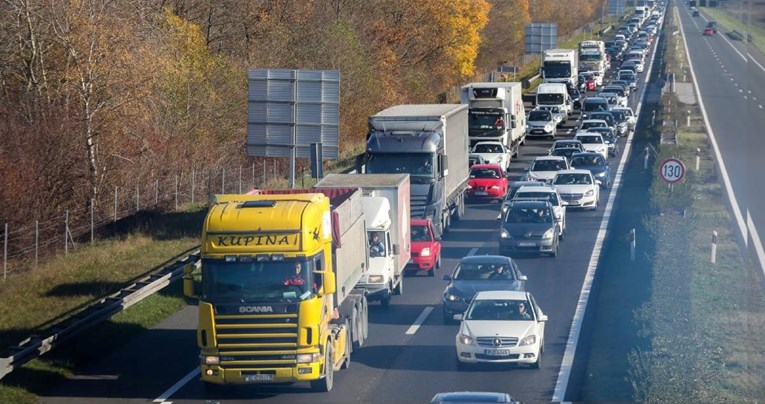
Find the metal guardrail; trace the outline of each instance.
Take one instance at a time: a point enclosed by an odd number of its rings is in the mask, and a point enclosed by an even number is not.
[[[124,310],[181,278],[183,274],[183,268],[188,264],[199,265],[198,252],[198,246],[195,250],[184,258],[166,266],[157,272],[143,277],[119,291],[100,300],[86,309],[47,328],[34,333],[17,345],[8,349],[0,359],[0,380],[4,377],[22,365],[48,352],[89,327],[98,323]]]

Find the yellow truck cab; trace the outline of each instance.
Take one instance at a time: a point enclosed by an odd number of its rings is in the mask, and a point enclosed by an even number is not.
[[[258,190],[253,194],[216,196],[204,223],[201,250],[201,290],[194,290],[194,274],[189,268],[184,278],[186,294],[199,298],[199,320],[197,339],[201,352],[201,377],[207,389],[226,384],[263,384],[308,381],[316,391],[328,391],[332,389],[334,371],[348,366],[352,349],[363,345],[367,327],[367,304],[364,294],[353,289],[368,269],[368,259],[360,190],[353,188],[318,190]]]

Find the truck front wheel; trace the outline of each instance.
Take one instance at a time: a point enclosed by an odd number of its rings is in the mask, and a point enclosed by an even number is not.
[[[326,345],[324,371],[324,378],[310,382],[311,388],[316,392],[330,392],[333,386],[334,368],[334,355],[331,341],[327,340]]]

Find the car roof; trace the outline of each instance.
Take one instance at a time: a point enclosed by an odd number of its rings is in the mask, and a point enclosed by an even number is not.
[[[474,147],[478,145],[486,144],[490,144],[494,145],[499,144],[501,145],[502,143],[498,141],[480,141],[482,142],[477,142],[474,146]]]
[[[528,292],[521,291],[499,290],[488,290],[486,291],[481,291],[476,294],[473,300],[492,300],[496,299],[519,300],[526,300]]]
[[[463,391],[458,392],[446,392],[438,393],[433,397],[431,402],[494,402],[498,403],[507,402],[506,400],[514,400],[508,393],[494,392]]]
[[[591,176],[591,171],[590,171],[586,169],[568,169],[566,170],[561,170],[557,172],[556,177],[557,175],[566,174],[590,174]]]
[[[553,146],[557,144],[581,144],[581,141],[574,139],[560,139],[555,141],[554,140]]]
[[[528,192],[545,192],[554,193],[557,191],[550,186],[544,183],[540,182],[543,186],[531,186],[525,185],[520,187],[516,192],[516,197],[519,193]],[[595,154],[601,155],[598,153],[592,153]],[[579,154],[581,153],[576,153]]]
[[[602,156],[600,153],[591,151],[585,151],[583,152],[579,152],[572,155],[572,159],[577,156],[585,156],[583,157],[592,156],[592,157],[599,156],[603,157]]]
[[[575,137],[584,136],[593,136],[597,135],[602,137],[603,136],[599,133],[583,131],[581,132],[577,132],[575,135]]]
[[[535,187],[547,185],[543,182],[539,181],[517,181],[511,185],[511,189],[512,188],[514,187],[519,189],[522,187],[526,186],[531,187]]]
[[[475,263],[498,264],[509,264],[513,261],[511,257],[500,255],[474,255],[470,256],[466,256],[460,259],[460,263]]]
[[[470,167],[471,170],[476,169],[492,169],[501,171],[501,168],[499,164],[476,164]]]
[[[549,156],[537,156],[534,161],[549,160],[553,160],[557,161],[561,160],[565,160],[565,157],[559,156],[551,156],[547,155]]]
[[[599,123],[600,122],[604,123],[608,124],[607,123],[605,120],[599,119],[587,119],[582,121],[582,124],[586,123],[595,122]],[[601,112],[603,111],[599,111],[597,112]]]
[[[429,220],[430,219],[417,219],[413,218],[411,219],[410,220],[410,225],[427,225]]]

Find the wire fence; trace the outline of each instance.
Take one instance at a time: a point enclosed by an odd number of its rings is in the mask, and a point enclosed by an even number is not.
[[[34,221],[22,226],[5,223],[1,235],[3,281],[8,273],[38,266],[42,259],[59,254],[75,251],[83,244],[93,244],[99,238],[110,233],[102,230],[111,228],[119,221],[145,211],[166,212],[177,211],[185,205],[198,203],[207,204],[213,194],[244,193],[285,176],[276,158],[246,165],[232,165],[228,167],[195,167],[167,176],[138,180],[132,186],[113,187],[103,190],[98,198],[93,198],[81,206],[61,212],[60,218],[43,221]]]

